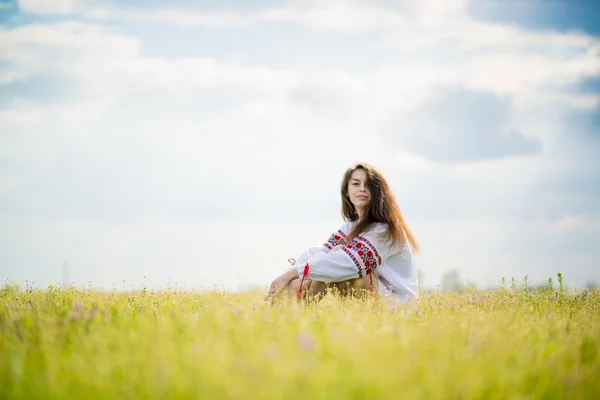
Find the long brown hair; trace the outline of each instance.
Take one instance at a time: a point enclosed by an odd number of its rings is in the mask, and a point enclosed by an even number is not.
[[[357,163],[348,169],[343,176],[341,188],[342,206],[342,215],[345,221],[355,221],[360,220],[354,226],[352,230],[347,237],[348,241],[352,240],[355,236],[366,230],[374,223],[385,223],[388,227],[388,240],[403,246],[405,240],[408,240],[414,252],[419,252],[419,246],[412,232],[404,220],[394,195],[389,185],[381,173],[374,167],[365,163]],[[367,178],[366,184],[370,191],[370,196],[371,200],[364,218],[359,219],[358,214],[348,195],[348,184],[354,171],[361,169],[365,171]]]

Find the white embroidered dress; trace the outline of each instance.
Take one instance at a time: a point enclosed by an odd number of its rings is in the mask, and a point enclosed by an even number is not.
[[[355,222],[348,221],[335,232],[322,247],[309,247],[298,257],[293,267],[302,280],[306,264],[308,264],[308,274],[305,279],[323,282],[337,282],[360,278],[372,272],[374,285],[376,277],[378,282],[381,296],[389,296],[403,302],[407,302],[416,299],[418,295],[418,278],[412,251],[407,239],[402,246],[395,244],[391,246],[390,241],[386,241],[388,229],[386,224],[380,223],[374,224],[366,231],[358,235],[351,241],[346,244],[345,239]],[[334,252],[329,251],[340,244],[345,246]]]

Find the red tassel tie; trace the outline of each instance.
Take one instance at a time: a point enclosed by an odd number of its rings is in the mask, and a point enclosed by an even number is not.
[[[370,290],[372,293],[373,289],[373,285],[372,270],[370,270],[369,269],[368,274],[370,278]]]
[[[297,294],[297,298],[300,299],[302,294],[303,284],[304,281],[308,274],[309,270],[309,265],[307,262],[304,268],[303,274],[299,290]]]

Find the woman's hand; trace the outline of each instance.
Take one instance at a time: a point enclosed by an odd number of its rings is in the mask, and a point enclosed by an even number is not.
[[[285,273],[278,277],[272,282],[270,286],[269,291],[265,299],[265,301],[281,292],[283,290],[289,285],[292,280],[299,278],[297,273],[295,269],[290,269]]]

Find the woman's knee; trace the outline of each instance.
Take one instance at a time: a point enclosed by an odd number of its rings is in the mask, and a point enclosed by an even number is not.
[[[369,290],[374,289],[374,284],[371,276],[370,275],[366,275],[362,277],[357,279],[355,283],[354,287],[360,290]]]
[[[300,285],[301,281],[298,279],[293,279],[287,287],[286,290],[289,296],[295,296],[299,292],[301,284]],[[306,282],[303,284],[306,285]]]
[[[377,286],[373,283],[372,285],[371,277],[368,275],[363,276],[363,277],[342,282],[337,283],[336,287],[342,295],[361,295],[373,291],[377,291]]]

